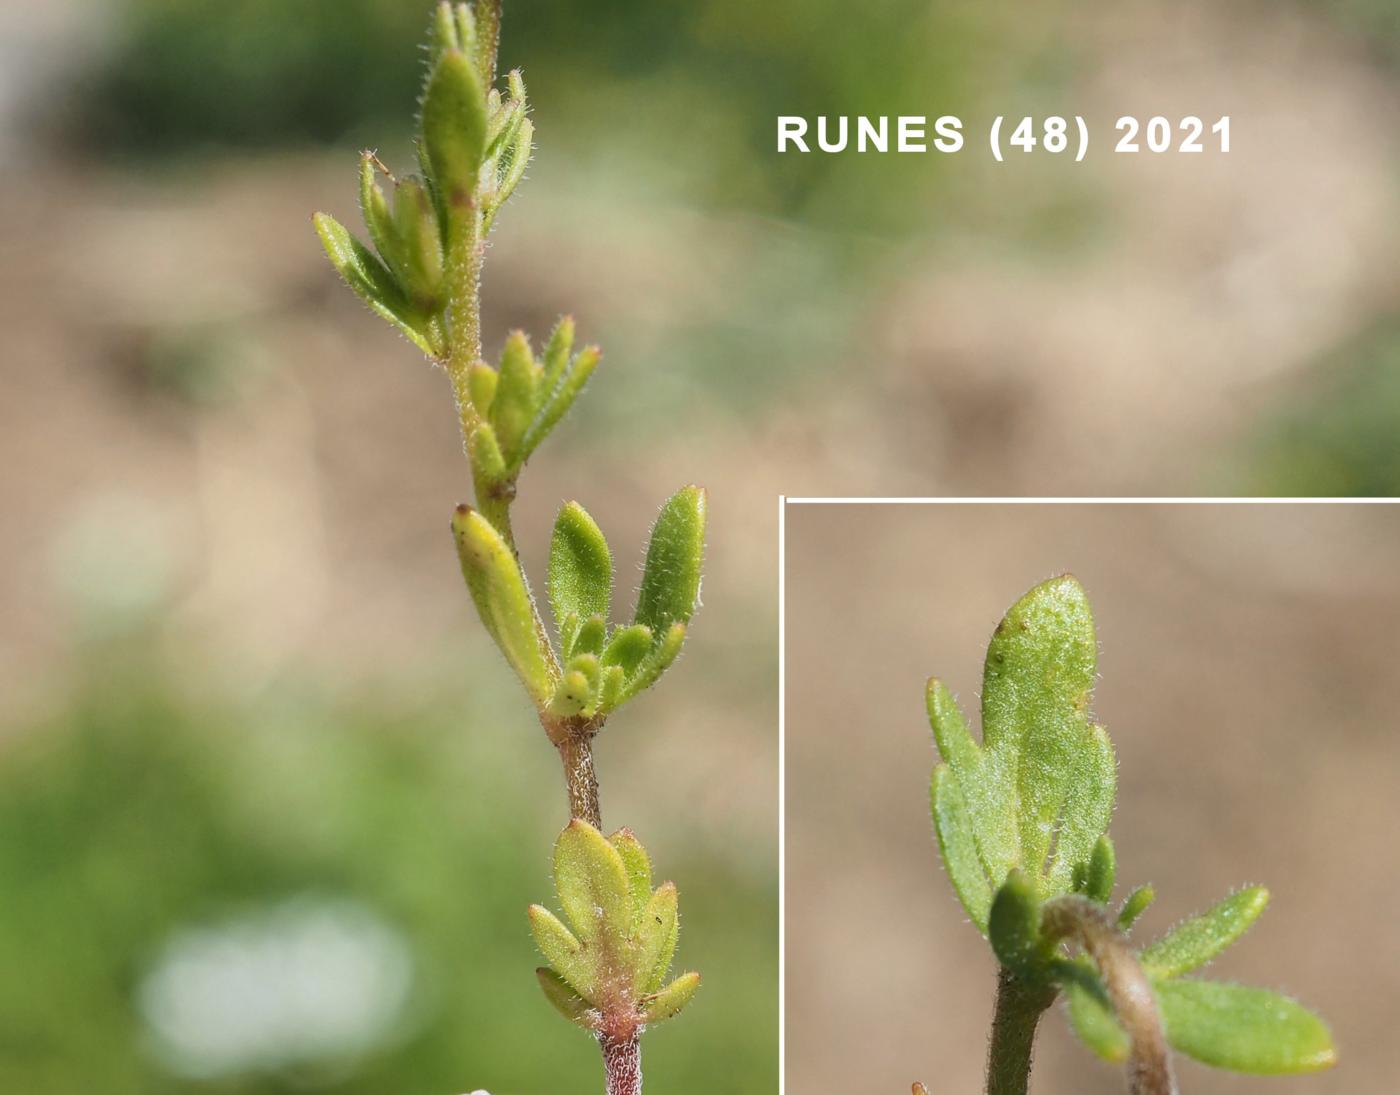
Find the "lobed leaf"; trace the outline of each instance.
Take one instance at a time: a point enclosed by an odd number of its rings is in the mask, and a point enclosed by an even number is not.
[[[1195,969],[1206,964],[1244,934],[1267,906],[1269,895],[1264,887],[1249,887],[1229,895],[1206,912],[1183,921],[1164,936],[1143,949],[1140,954],[1140,960],[1147,974],[1159,978],[1169,978]]]
[[[1061,893],[1070,888],[1075,864],[1087,864],[1099,836],[1106,830],[1111,812],[1116,772],[1111,748],[1102,729],[1091,725],[1087,714],[1094,680],[1096,649],[1092,614],[1082,585],[1069,575],[1037,585],[1012,606],[990,640],[984,668],[982,710],[983,748],[1003,758],[1015,783],[1021,867],[1043,875],[1054,842],[1054,859],[1049,865],[1046,892]]]
[[[950,693],[940,681],[930,680],[926,697],[931,727],[951,778],[935,773],[933,796],[935,822],[945,856],[956,856],[948,871],[968,913],[985,933],[990,898],[1014,868],[1022,869],[1034,880],[1041,899],[1092,886],[1098,894],[1111,890],[1113,869],[1111,845],[1101,844],[1112,812],[1117,766],[1106,732],[1087,718],[1096,654],[1092,617],[1084,591],[1075,578],[1064,576],[1036,586],[1011,607],[991,638],[985,660],[982,702],[983,740],[979,747]],[[974,880],[974,855],[983,880]]]
[[[534,701],[541,706],[548,701],[553,690],[552,672],[544,651],[531,596],[514,552],[497,531],[480,513],[464,505],[457,508],[452,524],[464,578],[482,621]]]
[[[1293,1074],[1320,1070],[1335,1064],[1336,1054],[1329,1029],[1319,1017],[1290,998],[1266,990],[1213,981],[1167,980],[1153,983],[1168,1040],[1175,1049],[1206,1064],[1235,1071],[1261,1075]]]

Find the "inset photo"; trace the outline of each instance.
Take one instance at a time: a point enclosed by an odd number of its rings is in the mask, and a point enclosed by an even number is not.
[[[1393,1069],[1388,1034],[1400,1000],[1400,946],[1392,927],[1400,892],[1393,835],[1400,830],[1400,747],[1393,687],[1400,656],[1400,508],[1388,503],[787,501],[783,507],[785,1033],[786,1090],[941,1093],[1333,1093],[1389,1090]]]

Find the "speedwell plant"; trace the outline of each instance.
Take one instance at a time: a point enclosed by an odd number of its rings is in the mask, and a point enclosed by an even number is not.
[[[325,213],[315,214],[315,227],[334,266],[363,302],[444,370],[450,382],[474,484],[475,506],[458,505],[451,524],[466,586],[484,626],[522,684],[563,764],[570,817],[554,848],[554,883],[562,920],[540,905],[529,908],[529,926],[548,964],[536,972],[545,997],[565,1018],[596,1036],[602,1050],[608,1095],[634,1095],[642,1089],[639,1037],[645,1028],[678,1014],[698,989],[698,973],[667,979],[678,936],[677,891],[670,881],[654,887],[649,856],[630,830],[604,833],[591,743],[611,714],[656,682],[678,657],[699,598],[706,517],[705,491],[685,486],[664,503],[652,531],[640,590],[630,621],[612,622],[613,560],[603,532],[577,501],[561,508],[552,534],[546,587],[553,627],[545,621],[518,558],[510,517],[521,469],[577,399],[601,357],[596,346],[575,349],[575,322],[564,317],[538,349],[520,331],[509,335],[496,365],[483,357],[479,289],[488,233],[527,169],[535,139],[523,77],[513,70],[498,87],[497,60],[501,0],[480,0],[475,5],[441,3],[434,12],[416,145],[417,172],[396,179],[370,151],[360,157],[360,209],[372,249]]]
[[[1073,1031],[1099,1057],[1126,1065],[1128,1090],[1135,1095],[1167,1095],[1176,1091],[1170,1049],[1219,1068],[1257,1074],[1305,1073],[1330,1066],[1336,1057],[1329,1030],[1318,1017],[1291,999],[1263,989],[1186,976],[1209,962],[1243,935],[1264,909],[1269,895],[1262,887],[1242,888],[1143,946],[1132,935],[1133,924],[1155,898],[1151,886],[1138,886],[1114,909],[1115,853],[1107,831],[1115,800],[1116,762],[1107,732],[1089,717],[1096,659],[1095,627],[1086,593],[1077,580],[1065,575],[1035,587],[1011,607],[991,638],[984,666],[981,742],[975,741],[948,688],[936,678],[927,682],[927,711],[942,760],[932,775],[932,815],[948,877],[973,924],[989,942],[1000,966],[986,1075],[987,1095],[1025,1095],[1040,1016],[1063,995]]]

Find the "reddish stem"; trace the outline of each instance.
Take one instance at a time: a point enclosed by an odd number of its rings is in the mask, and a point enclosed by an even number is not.
[[[619,1039],[601,1038],[601,1043],[606,1075],[606,1095],[640,1095],[642,1088],[642,1076],[640,1046],[640,1034],[635,1032],[628,1037]]]

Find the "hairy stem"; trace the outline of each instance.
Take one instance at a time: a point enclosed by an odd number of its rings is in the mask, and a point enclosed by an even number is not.
[[[1075,940],[1088,953],[1099,969],[1118,1019],[1132,1042],[1127,1071],[1130,1095],[1176,1095],[1177,1089],[1158,1008],[1148,981],[1124,934],[1118,928],[1115,920],[1104,906],[1075,894],[1047,901],[1042,914],[1042,926],[1048,936]]]
[[[642,1075],[639,1033],[633,1033],[628,1038],[613,1039],[605,1037],[600,1039],[606,1074],[606,1095],[640,1095],[642,1088]]]
[[[445,364],[457,403],[464,444],[471,459],[471,443],[479,418],[469,395],[468,379],[470,368],[481,359],[480,282],[485,253],[479,210],[473,194],[454,193],[446,196],[447,203],[448,337],[448,352]]]
[[[598,829],[602,827],[598,785],[594,768],[591,743],[596,728],[585,725],[570,729],[558,736],[553,735],[563,763],[567,794],[571,818],[582,819]]]
[[[1027,984],[1002,968],[998,975],[997,993],[987,1062],[986,1095],[1025,1095],[1028,1087],[1034,1041],[1040,1017],[1055,999],[1055,988]]]

